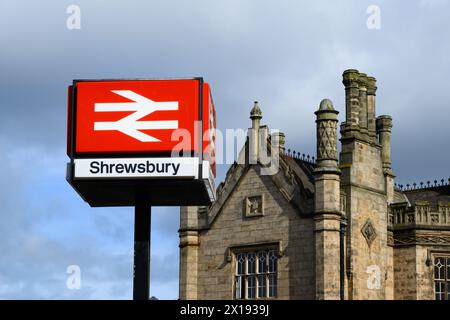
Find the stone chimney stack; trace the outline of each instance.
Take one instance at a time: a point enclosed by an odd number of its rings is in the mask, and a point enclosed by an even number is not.
[[[343,82],[346,94],[346,117],[345,124],[341,126],[341,148],[339,166],[342,172],[340,179],[340,187],[345,198],[345,212],[348,223],[346,237],[346,297],[357,300],[384,299],[393,296],[393,279],[392,248],[388,246],[387,210],[394,197],[394,182],[391,170],[390,149],[390,130],[392,123],[391,117],[381,117],[376,121],[376,104],[375,97],[377,89],[376,79],[356,70],[352,69],[343,72]],[[367,269],[374,266],[379,270],[381,275],[379,288],[368,287],[366,283]]]
[[[360,73],[359,76],[358,84],[359,88],[359,120],[360,132],[362,136],[367,139],[368,137],[368,112],[367,85],[367,75],[363,73]]]
[[[376,128],[379,141],[382,147],[382,158],[383,168],[385,172],[388,171],[390,172],[392,170],[391,163],[391,131],[393,126],[392,123],[392,116],[382,115],[377,118],[376,123]]]
[[[355,138],[376,143],[376,118],[375,96],[377,88],[376,85],[376,79],[358,71],[354,69],[350,69],[343,72],[343,83],[345,87],[346,97],[346,120],[341,126],[341,131],[344,138]]]
[[[340,171],[338,167],[337,136],[337,119],[338,111],[335,110],[331,101],[326,99],[321,102],[319,110],[315,112],[316,116],[317,136],[317,164],[314,172],[315,186],[315,213],[314,217],[315,225],[316,277],[316,299],[323,300],[336,300],[340,299],[340,223],[341,219],[340,202]]]
[[[349,136],[353,136],[360,131],[359,121],[360,117],[359,115],[360,109],[360,98],[359,87],[360,75],[358,70],[350,69],[343,72],[343,83],[345,87],[346,111],[346,121],[343,127],[344,131],[342,132]]]
[[[389,204],[393,202],[394,184],[394,180],[395,176],[392,171],[391,152],[391,131],[393,126],[392,121],[392,116],[382,115],[377,118],[376,123],[376,129],[379,141],[381,145],[381,154],[382,160],[383,172],[386,178],[386,187],[388,199]]]
[[[371,141],[374,142],[376,141],[376,125],[375,121],[376,115],[376,90],[377,92],[376,79],[373,77],[367,77],[367,103],[368,125],[368,133]]]

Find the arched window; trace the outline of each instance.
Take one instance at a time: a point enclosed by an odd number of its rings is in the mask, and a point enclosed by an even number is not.
[[[435,257],[434,262],[434,271],[435,293],[435,300],[450,300],[450,257]]]

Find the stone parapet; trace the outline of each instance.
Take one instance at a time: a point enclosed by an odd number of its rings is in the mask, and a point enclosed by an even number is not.
[[[430,226],[445,226],[450,227],[450,202],[438,202],[437,208],[433,208],[428,201],[418,201],[410,207],[407,203],[398,203],[390,205],[388,215],[388,219],[389,225],[395,228],[409,226],[409,227]]]

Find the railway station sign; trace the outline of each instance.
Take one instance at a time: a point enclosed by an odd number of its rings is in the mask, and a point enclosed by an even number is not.
[[[183,79],[98,80],[74,80],[68,91],[68,130],[67,153],[70,159],[67,168],[67,179],[84,200],[92,206],[135,206],[137,195],[151,199],[151,205],[209,205],[215,198],[214,178],[216,170],[215,165],[215,109],[209,85],[200,78]]]

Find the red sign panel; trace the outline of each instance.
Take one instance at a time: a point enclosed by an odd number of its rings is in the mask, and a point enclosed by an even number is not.
[[[68,151],[73,150],[73,156],[86,154],[161,153],[169,153],[173,151],[191,151],[198,152],[199,134],[203,137],[203,144],[204,158],[209,161],[215,171],[214,141],[215,137],[215,114],[214,107],[208,84],[198,79],[179,79],[175,80],[119,80],[97,81],[76,81],[74,85],[69,88],[69,127]],[[199,130],[200,110],[202,115],[202,130]],[[200,94],[202,94],[202,102],[200,105]],[[75,122],[70,116],[73,115]],[[75,112],[71,112],[73,107]]]

